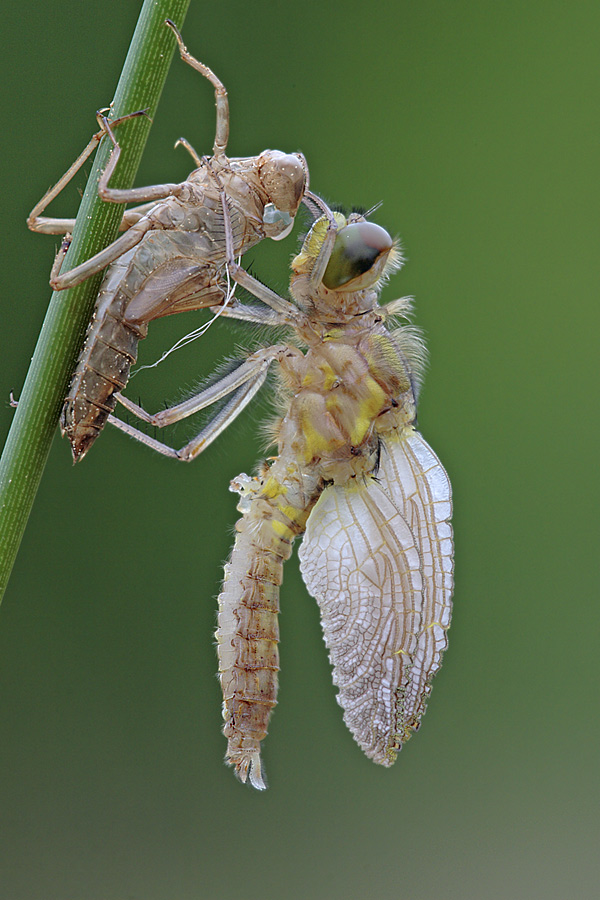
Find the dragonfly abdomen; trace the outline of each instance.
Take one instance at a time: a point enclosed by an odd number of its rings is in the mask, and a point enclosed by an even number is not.
[[[279,481],[275,475],[281,459],[261,479],[241,476],[232,483],[232,489],[243,495],[238,508],[244,514],[236,525],[237,535],[230,561],[226,564],[224,581],[219,600],[218,627],[216,633],[219,661],[219,673],[223,694],[224,735],[229,741],[225,760],[234,767],[241,781],[249,780],[258,789],[265,789],[260,754],[260,744],[266,735],[269,717],[277,697],[279,663],[278,642],[279,587],[283,576],[283,562],[290,557],[294,538],[303,531],[308,512],[316,498],[316,492],[308,496],[299,475]]]
[[[123,311],[130,299],[119,287],[133,251],[123,257],[108,270],[99,293],[96,305],[60,417],[61,430],[68,438],[71,444],[74,462],[82,458],[96,438],[116,404],[115,394],[126,385],[131,365],[137,360],[137,343],[147,334],[147,325],[129,323],[124,320]]]

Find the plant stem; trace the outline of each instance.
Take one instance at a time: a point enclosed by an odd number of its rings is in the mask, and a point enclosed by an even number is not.
[[[0,602],[4,593],[49,453],[62,403],[102,277],[102,272],[72,289],[53,294],[0,462]],[[144,0],[142,8],[111,108],[111,118],[145,108],[150,118],[140,117],[123,123],[119,128],[118,139],[123,151],[111,186],[122,188],[132,187],[176,44],[172,32],[163,25],[168,16],[181,28],[190,0]],[[123,211],[122,205],[100,201],[97,191],[98,179],[108,160],[111,144],[104,139],[98,150],[80,207],[70,248],[62,267],[64,271],[74,267],[114,240]]]

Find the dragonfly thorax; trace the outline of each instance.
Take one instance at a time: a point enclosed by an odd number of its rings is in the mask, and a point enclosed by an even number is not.
[[[391,412],[394,422],[385,421],[385,428],[395,425],[397,420],[410,421],[414,416],[414,403],[409,375],[391,336],[382,328],[373,333],[362,328],[360,332],[338,328],[310,347],[305,355],[298,353],[280,361],[292,396],[289,410],[279,428],[279,451],[281,456],[291,455],[299,467],[317,467],[325,480],[340,481],[372,471],[374,464],[371,458],[377,448],[380,418]]]

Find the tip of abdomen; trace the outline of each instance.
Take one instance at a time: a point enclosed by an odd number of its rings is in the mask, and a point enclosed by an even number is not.
[[[71,445],[71,450],[74,464],[82,460],[94,442],[99,432],[93,434],[89,434],[75,438],[68,437]]]
[[[245,783],[249,780],[252,786],[258,790],[265,790],[267,786],[263,777],[262,764],[259,750],[243,750],[237,749],[226,755],[226,762],[234,767],[236,775],[241,782]]]
[[[67,437],[70,443],[74,463],[81,461],[93,444],[101,431],[111,411],[107,406],[101,408],[83,398],[67,398],[63,405],[59,422],[62,435]]]

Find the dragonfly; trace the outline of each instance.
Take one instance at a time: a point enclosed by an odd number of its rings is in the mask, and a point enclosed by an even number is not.
[[[221,401],[218,410],[193,439],[178,450],[111,415],[112,424],[164,455],[186,462],[197,457],[245,408],[265,382],[270,367],[278,368],[278,414],[270,428],[278,453],[261,463],[255,476],[239,475],[229,486],[239,497],[235,544],[224,571],[216,633],[228,763],[242,782],[265,789],[261,747],[277,697],[279,587],[295,538],[303,536],[298,558],[305,585],[317,602],[344,721],[366,756],[382,766],[391,766],[404,743],[419,727],[433,679],[440,667],[450,625],[453,577],[452,503],[450,482],[441,462],[416,428],[417,399],[425,363],[425,347],[420,333],[408,321],[412,301],[405,297],[380,305],[381,286],[402,263],[399,247],[386,230],[361,215],[336,213],[308,190],[303,201],[319,213],[291,265],[290,298],[282,298],[244,270],[234,259],[231,229],[225,215],[228,267],[234,280],[252,293],[280,324],[288,327],[289,338],[250,353],[235,369],[186,401],[152,415],[122,396],[121,403],[141,420],[161,428]]]
[[[116,394],[126,386],[132,364],[136,362],[138,342],[147,335],[149,322],[164,316],[209,307],[219,307],[219,314],[262,324],[272,324],[269,310],[248,309],[231,295],[227,282],[225,237],[220,192],[226,191],[234,254],[239,257],[266,237],[279,241],[290,233],[308,180],[308,169],[303,154],[268,150],[255,157],[229,158],[226,154],[229,131],[228,91],[212,70],[191,55],[173,21],[165,20],[177,40],[181,58],[214,86],[216,106],[216,128],[212,157],[201,158],[184,138],[177,141],[190,152],[197,166],[181,184],[168,183],[122,190],[109,187],[122,152],[113,131],[122,120],[144,113],[140,111],[110,122],[105,115],[98,114],[100,128],[71,167],[34,207],[28,219],[29,229],[42,233],[67,234],[54,263],[49,281],[54,290],[68,289],[107,268],[61,414],[61,430],[70,440],[74,462],[84,458],[116,405]],[[75,220],[51,218],[43,214],[49,204],[64,188],[104,138],[112,142],[111,156],[98,184],[99,195],[107,202],[139,204],[124,213],[120,227],[125,233],[99,253],[69,271],[60,271]]]

